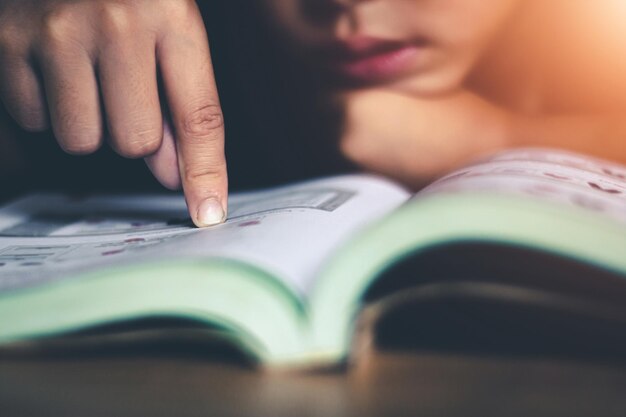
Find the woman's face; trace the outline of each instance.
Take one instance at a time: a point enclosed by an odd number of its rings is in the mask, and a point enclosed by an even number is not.
[[[313,64],[349,86],[358,87],[384,85],[417,94],[437,94],[456,88],[462,83],[492,39],[497,36],[515,10],[518,0],[265,0],[268,10],[290,44]]]

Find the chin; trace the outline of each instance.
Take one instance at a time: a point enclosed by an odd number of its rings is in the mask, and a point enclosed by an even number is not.
[[[463,78],[456,78],[436,76],[414,76],[414,77],[398,81],[390,85],[390,88],[397,91],[411,95],[426,97],[435,97],[449,94],[462,88],[463,86]]]
[[[426,97],[434,97],[448,94],[462,88],[469,73],[469,69],[459,66],[450,66],[444,67],[440,67],[419,71],[412,75],[402,79],[397,80],[390,84],[391,89],[407,94]]]

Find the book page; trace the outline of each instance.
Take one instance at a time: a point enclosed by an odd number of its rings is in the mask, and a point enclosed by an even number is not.
[[[98,196],[82,198],[59,195],[41,195],[25,198],[0,210],[0,293],[38,285],[77,276],[84,272],[128,264],[217,257],[246,262],[277,276],[298,295],[304,296],[313,285],[317,270],[328,256],[359,229],[390,212],[409,199],[410,193],[393,183],[371,176],[346,176],[321,180],[264,191],[232,195],[229,200],[229,216],[225,224],[201,230],[195,228],[190,221],[183,197],[178,195],[156,196]]]
[[[598,213],[622,222],[626,223],[626,167],[598,159],[565,151],[532,148],[506,151],[484,161],[449,174],[422,190],[415,198],[437,193],[485,192],[518,195],[553,202]]]

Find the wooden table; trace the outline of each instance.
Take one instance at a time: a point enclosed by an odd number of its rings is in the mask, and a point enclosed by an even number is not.
[[[160,353],[135,351],[80,356],[0,358],[0,413],[1,417],[44,416],[118,417],[129,416],[397,416],[545,416],[626,416],[626,363],[521,357],[483,357],[474,355],[394,351],[369,354],[356,366],[348,371],[309,374],[263,373],[224,357],[186,352]]]

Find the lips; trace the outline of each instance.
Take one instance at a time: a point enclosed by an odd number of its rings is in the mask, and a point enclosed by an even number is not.
[[[355,81],[370,82],[383,81],[394,78],[407,72],[415,63],[424,47],[424,42],[398,42],[366,37],[358,37],[335,43],[325,50],[331,70],[344,77]]]

